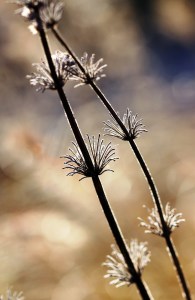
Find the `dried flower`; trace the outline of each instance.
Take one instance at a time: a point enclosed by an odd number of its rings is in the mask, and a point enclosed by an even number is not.
[[[12,0],[14,1],[9,1],[9,2],[17,4],[20,8],[19,8],[15,11],[17,14],[21,14],[21,16],[26,18],[27,20],[32,21],[36,20],[37,16],[37,14],[41,8],[43,8],[45,4],[45,0]]]
[[[161,222],[157,208],[153,208],[151,209],[152,210],[148,209],[149,213],[148,219],[148,223],[143,220],[144,219],[139,218],[140,222],[140,226],[146,228],[145,233],[151,233],[156,235],[163,236],[164,235]],[[170,205],[168,202],[165,207],[165,211],[164,216],[165,222],[167,226],[169,233],[172,233],[178,226],[179,228],[180,223],[185,221],[186,220],[180,217],[182,217],[182,213],[175,213],[176,209],[175,208],[171,209]]]
[[[90,58],[86,52],[85,52],[81,58],[81,63],[85,71],[85,73],[82,72],[78,66],[75,67],[69,70],[72,75],[70,78],[70,79],[78,81],[80,81],[81,82],[74,87],[77,87],[81,85],[89,84],[90,82],[90,80],[95,80],[97,81],[106,76],[105,74],[102,74],[103,70],[107,65],[106,64],[102,65],[100,65],[103,61],[102,57],[101,59],[100,59],[96,62],[94,62],[95,56],[95,54],[92,54]]]
[[[11,0],[8,2],[13,3],[21,7],[21,9],[25,7],[29,8],[30,9],[36,9],[42,7],[44,4],[45,6],[46,0]],[[16,12],[18,12],[17,9]]]
[[[113,117],[112,121],[108,120],[107,122],[104,122],[104,125],[106,125],[105,129],[106,135],[113,136],[123,140],[128,140],[130,136],[133,139],[137,138],[142,133],[148,131],[145,129],[145,125],[142,124],[142,119],[137,119],[138,115],[133,115],[131,111],[127,107],[127,112],[125,113],[123,117],[122,122],[125,126],[128,132],[128,135],[124,132],[114,118]]]
[[[24,297],[22,292],[16,292],[15,290],[13,293],[11,289],[8,289],[6,293],[6,294],[5,298],[3,295],[0,295],[0,300],[24,300]]]
[[[11,1],[9,1],[16,4],[21,7],[15,11],[17,12],[15,13],[21,14],[21,16],[25,18],[32,23],[29,27],[30,31],[34,34],[36,34],[40,29],[44,27],[46,28],[50,28],[56,25],[60,20],[62,16],[63,10],[63,2],[58,0],[15,0]]]
[[[112,251],[111,255],[109,255],[108,254],[106,262],[102,264],[108,267],[107,274],[103,277],[114,279],[109,282],[117,287],[119,287],[125,285],[129,285],[135,282],[133,277],[129,272],[129,270],[120,251],[119,251],[115,245],[112,245]],[[139,242],[135,239],[130,242],[130,243],[127,249],[134,265],[135,269],[141,274],[146,265],[150,262],[150,256],[151,256],[150,252],[147,247],[147,243],[146,242],[142,242],[138,243]]]
[[[33,66],[36,67],[37,71],[36,73],[32,73],[31,75],[27,75],[27,77],[30,81],[30,85],[38,86],[37,91],[40,91],[44,92],[46,88],[47,89],[55,90],[56,88],[55,84],[52,77],[48,64],[43,61],[40,63],[34,63]],[[59,85],[64,86],[67,81],[69,77],[69,73],[67,71],[67,66],[75,64],[69,54],[61,52],[62,51],[57,51],[52,55],[52,59],[54,64],[57,76],[59,80]]]
[[[62,1],[56,0],[45,0],[45,4],[43,8],[41,9],[40,14],[42,20],[46,28],[51,28],[55,26],[60,20],[62,16],[63,12],[64,5]]]
[[[87,134],[88,144],[89,145],[86,145],[93,163],[93,170],[90,169],[86,164],[85,160],[81,151],[77,143],[73,143],[75,150],[69,149],[72,154],[70,155],[62,156],[67,159],[64,169],[69,169],[72,171],[67,174],[70,176],[77,174],[83,175],[83,176],[80,180],[84,179],[84,178],[93,176],[94,174],[96,175],[100,175],[107,171],[114,171],[110,169],[105,169],[105,168],[111,161],[115,161],[117,158],[112,156],[115,154],[115,150],[112,148],[111,143],[104,145],[102,139],[100,139],[100,135],[98,135],[97,141],[94,136],[90,137]]]

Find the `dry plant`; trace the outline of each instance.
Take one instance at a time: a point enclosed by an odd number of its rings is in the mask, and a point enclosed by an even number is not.
[[[76,141],[73,143],[74,149],[70,149],[70,155],[64,155],[65,163],[65,168],[70,170],[68,175],[73,175],[77,174],[81,175],[81,179],[89,177],[92,181],[97,195],[117,246],[112,245],[112,254],[107,256],[107,260],[103,265],[108,268],[107,272],[105,276],[111,279],[110,283],[118,287],[125,285],[135,284],[136,287],[142,299],[153,299],[151,292],[142,277],[143,269],[147,266],[150,261],[150,252],[147,247],[147,243],[134,240],[127,242],[122,233],[100,179],[100,175],[106,171],[112,171],[108,165],[118,159],[115,155],[115,150],[110,142],[106,145],[100,134],[96,138],[93,136],[84,138],[64,89],[68,81],[76,81],[76,87],[89,84],[110,114],[111,120],[104,122],[106,135],[120,139],[128,142],[143,172],[148,184],[151,194],[153,202],[153,207],[149,212],[148,221],[140,220],[140,225],[145,228],[145,233],[152,233],[161,237],[165,240],[165,244],[176,272],[181,289],[181,292],[184,299],[191,300],[191,294],[172,239],[171,234],[184,220],[181,214],[175,212],[175,208],[171,208],[169,203],[163,205],[153,179],[147,166],[134,140],[147,131],[137,114],[134,115],[128,107],[122,118],[119,115],[112,106],[106,97],[96,84],[97,81],[105,77],[104,71],[106,67],[102,58],[96,61],[94,53],[90,56],[86,51],[80,59],[79,59],[57,29],[57,25],[62,17],[63,11],[63,2],[58,0],[16,0],[11,2],[17,4],[19,8],[16,11],[30,23],[29,28],[32,33],[39,35],[46,58],[46,61],[43,60],[39,63],[34,63],[33,67],[37,70],[27,77],[31,85],[35,86],[37,91],[56,90]],[[57,50],[52,55],[47,36],[47,30],[51,30],[57,40],[64,48],[65,53]]]
[[[0,299],[3,300],[23,300],[25,299],[22,292],[12,291],[13,290],[9,288],[8,290],[7,288],[6,295],[7,296],[1,295],[0,294]]]

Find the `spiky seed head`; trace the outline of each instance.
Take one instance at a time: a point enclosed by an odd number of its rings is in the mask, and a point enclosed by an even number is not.
[[[145,229],[145,233],[151,233],[160,236],[164,236],[164,234],[161,222],[157,208],[156,207],[151,209],[148,209],[149,214],[146,221],[140,218],[138,218],[140,221],[140,226],[144,227]],[[185,221],[184,217],[183,219],[182,217],[182,213],[176,213],[176,209],[175,208],[171,208],[170,203],[167,203],[165,207],[164,218],[169,234],[171,234],[175,229],[179,227],[180,223]]]
[[[100,175],[107,171],[114,171],[105,167],[112,161],[116,161],[114,160],[119,159],[113,155],[115,155],[115,151],[113,147],[112,147],[110,142],[106,146],[104,143],[99,134],[97,140],[94,136],[90,137],[87,134],[87,141],[86,146],[87,148],[93,164],[93,169],[91,170],[87,165],[85,161],[84,157],[77,143],[73,142],[74,149],[69,149],[71,153],[72,154],[63,156],[66,160],[64,169],[67,169],[72,170],[66,175],[72,176],[76,174],[79,174],[83,176],[80,180],[87,177],[91,177],[94,175]]]
[[[14,0],[9,2],[14,3],[18,5],[19,7],[15,12],[23,17],[31,23],[29,26],[30,31],[34,34],[36,34],[40,29],[45,28],[45,29],[54,27],[59,22],[61,18],[63,13],[63,9],[64,5],[62,1],[56,0]],[[39,23],[41,22],[42,24]]]
[[[125,132],[123,130],[114,118],[112,116],[112,120],[107,120],[109,121],[104,122],[105,128],[104,127],[105,133],[105,135],[113,136],[122,140],[129,140],[129,137],[133,139],[135,139],[140,136],[143,132],[147,132],[147,131],[144,124],[143,126],[142,119],[138,119],[138,115],[133,115],[131,111],[130,111],[128,107],[127,110],[125,114],[123,116],[122,120],[121,120],[125,127],[126,127],[128,134]]]
[[[26,75],[29,80],[31,85],[38,86],[37,91],[41,91],[43,92],[47,89],[54,90],[57,88],[56,87],[51,74],[50,69],[47,63],[43,61],[40,63],[35,63],[32,65],[36,68],[37,72],[32,73],[31,75]],[[63,87],[69,78],[69,74],[66,67],[74,64],[74,62],[70,55],[67,53],[62,52],[58,50],[52,56],[52,58],[55,69],[59,82],[59,84]]]
[[[111,279],[110,284],[119,287],[124,285],[128,285],[128,286],[134,283],[134,279],[132,274],[131,274],[125,261],[122,254],[121,253],[115,245],[111,245],[112,251],[111,255],[107,255],[107,260],[102,264],[108,268],[106,275],[103,277]],[[138,243],[137,239],[133,239],[127,246],[128,251],[135,268],[139,274],[142,274],[143,269],[145,268],[150,261],[150,256],[151,256],[150,252],[147,247],[147,243],[146,242],[142,242]]]
[[[82,72],[78,66],[75,67],[69,72],[73,74],[70,77],[71,80],[79,81],[79,83],[75,85],[75,87],[82,86],[80,85],[85,85],[90,83],[90,81],[97,81],[106,76],[104,73],[102,73],[105,67],[108,65],[104,64],[102,66],[103,58],[100,59],[95,62],[95,54],[92,54],[90,57],[86,51],[81,58],[80,60],[85,72]]]
[[[5,297],[4,295],[0,295],[0,300],[23,300],[25,299],[23,295],[23,292],[12,291],[11,287],[10,289],[9,287],[6,292],[6,293]]]

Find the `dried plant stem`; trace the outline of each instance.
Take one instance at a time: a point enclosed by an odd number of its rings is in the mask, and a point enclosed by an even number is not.
[[[178,255],[176,249],[172,240],[170,236],[167,236],[166,239],[167,248],[170,253],[169,253],[171,257],[175,268],[178,276],[179,282],[180,282],[183,289],[183,291],[182,295],[184,299],[190,300],[192,299],[189,288],[185,279],[184,275],[180,262],[178,258]]]
[[[86,76],[89,81],[89,83],[93,82],[90,78],[88,74],[86,73],[84,68],[82,64],[79,59],[74,52],[68,45],[65,41],[64,39],[57,28],[56,27],[52,27],[51,30],[56,38],[60,43],[67,51],[72,57],[75,61],[80,69]]]
[[[153,298],[145,283],[143,281],[140,274],[137,272],[131,259],[127,250],[127,247],[124,238],[115,218],[111,208],[105,194],[100,180],[98,176],[97,176],[92,177],[92,178],[96,192],[107,220],[111,228],[114,237],[128,267],[130,273],[137,287],[142,298],[143,299],[153,299]]]
[[[130,273],[139,292],[142,299],[145,300],[151,300],[153,299],[146,285],[142,280],[141,275],[135,268],[128,252],[126,243],[121,232],[110,206],[103,189],[102,185],[98,176],[94,174],[92,178],[93,183],[100,202],[105,215],[111,230],[118,246],[121,252],[128,267]],[[94,167],[90,156],[81,133],[79,127],[77,123],[70,105],[62,88],[59,82],[52,59],[51,54],[45,32],[41,25],[39,27],[39,34],[50,69],[52,77],[60,99],[69,122],[72,130],[85,160],[87,166],[93,173]],[[42,21],[38,18],[37,22],[39,25]]]
[[[154,202],[155,205],[158,211],[161,222],[163,233],[163,238],[165,239],[167,247],[168,252],[172,260],[175,269],[177,274],[177,276],[183,292],[182,294],[183,298],[187,300],[191,300],[191,296],[189,288],[182,269],[176,249],[170,235],[171,234],[164,219],[163,210],[159,194],[158,193],[156,186],[147,166],[136,145],[134,141],[129,139],[129,143],[130,143],[134,153],[138,160],[141,166],[145,176],[148,182]]]
[[[106,107],[112,116],[121,128],[125,134],[128,138],[129,136],[128,141],[139,163],[147,181],[149,186],[154,204],[158,211],[161,222],[163,232],[163,236],[166,242],[168,250],[173,262],[174,266],[176,270],[177,276],[183,292],[182,295],[187,300],[191,300],[191,295],[181,266],[178,255],[177,255],[175,247],[170,237],[170,233],[165,222],[163,210],[162,203],[155,184],[153,179],[147,166],[138,148],[133,139],[129,135],[127,129],[110,103],[103,93],[86,72],[79,59],[72,50],[67,44],[57,29],[53,27],[52,30],[53,33],[57,39],[61,44],[73,58],[82,72],[84,73],[87,78],[89,84]]]

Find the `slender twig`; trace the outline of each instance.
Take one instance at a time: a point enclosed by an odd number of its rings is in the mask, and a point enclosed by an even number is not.
[[[142,298],[145,300],[149,299],[153,299],[153,298],[148,289],[148,288],[141,278],[141,274],[140,274],[136,271],[133,263],[127,250],[127,248],[125,244],[124,239],[113,213],[110,206],[103,189],[102,185],[98,176],[93,176],[92,179],[98,196],[105,215],[108,221],[109,225],[112,224],[112,232],[117,242],[119,248],[122,254],[131,274]]]
[[[166,241],[167,247],[170,252],[171,257],[173,261],[175,269],[176,269],[178,277],[181,282],[181,284],[183,288],[183,295],[182,293],[183,298],[187,299],[188,300],[189,300],[193,299],[191,297],[190,291],[183,273],[182,267],[178,258],[177,250],[176,249],[170,235],[168,236],[166,236]]]
[[[147,181],[149,186],[154,204],[158,211],[162,226],[163,232],[163,236],[165,240],[171,257],[176,270],[177,274],[181,287],[183,291],[183,297],[188,300],[191,300],[190,290],[189,289],[181,266],[178,255],[175,248],[174,244],[170,237],[170,233],[168,229],[164,218],[164,214],[161,200],[157,190],[156,186],[148,168],[136,144],[133,139],[128,133],[127,129],[114,109],[106,97],[103,93],[90,77],[83,66],[79,59],[65,41],[58,30],[53,26],[51,29],[56,38],[72,57],[75,61],[80,69],[86,77],[88,83],[103,103],[106,107],[112,116],[118,124],[126,136],[131,147],[139,163]]]
[[[102,185],[98,176],[94,173],[93,177],[92,175],[92,180],[100,202],[105,215],[111,230],[118,246],[123,256],[133,280],[136,285],[142,299],[147,300],[153,299],[146,285],[143,281],[140,273],[136,270],[128,252],[126,243],[115,218],[108,201],[105,195]],[[72,129],[77,142],[83,154],[86,164],[93,175],[94,167],[90,155],[86,146],[83,138],[77,123],[70,105],[58,79],[52,59],[51,54],[48,43],[43,26],[39,26],[39,33],[40,37],[51,73],[52,77],[60,99],[69,122]],[[38,14],[37,19],[37,23],[41,25],[41,20]]]

